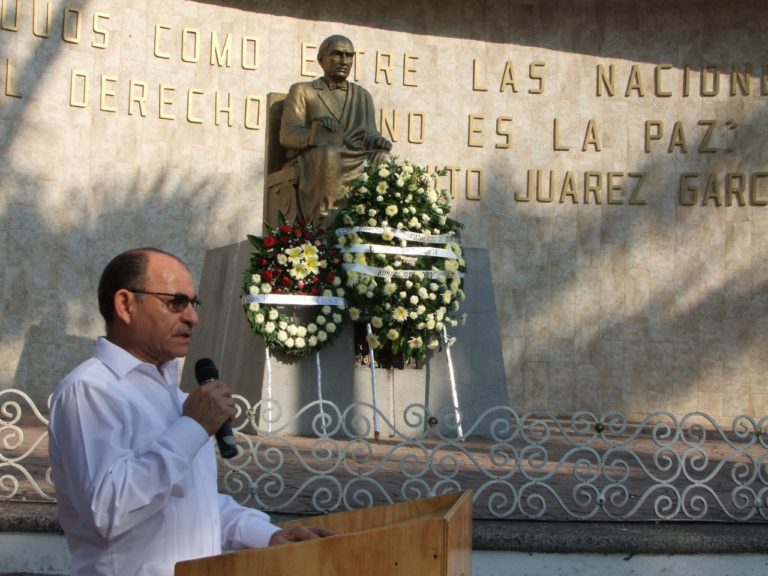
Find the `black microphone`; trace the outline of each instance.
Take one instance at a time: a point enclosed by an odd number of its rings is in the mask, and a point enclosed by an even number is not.
[[[227,459],[234,457],[238,452],[230,421],[226,420],[221,426],[215,435],[221,457]],[[195,372],[198,383],[202,385],[211,380],[218,380],[219,372],[214,362],[209,358],[200,358],[195,365]]]

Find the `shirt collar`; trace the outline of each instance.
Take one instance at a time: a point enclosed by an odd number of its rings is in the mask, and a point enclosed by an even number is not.
[[[123,378],[141,366],[154,366],[139,359],[124,349],[108,340],[107,338],[102,336],[98,338],[94,356],[112,371],[119,378]],[[178,373],[179,359],[173,359],[163,364],[160,368],[159,373],[166,381],[174,381]]]

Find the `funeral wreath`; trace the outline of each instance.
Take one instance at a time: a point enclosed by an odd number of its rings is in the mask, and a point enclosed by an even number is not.
[[[250,259],[250,265],[244,275],[242,294],[245,313],[254,334],[263,338],[268,348],[292,356],[304,356],[328,346],[340,332],[347,320],[345,309],[345,292],[340,274],[341,255],[337,248],[329,246],[322,230],[302,219],[289,223],[280,215],[278,227],[268,229],[269,233],[263,237],[247,236],[254,249]]]
[[[369,323],[371,330],[366,340],[373,349],[389,348],[393,353],[422,362],[428,352],[446,344],[444,326],[454,326],[460,321],[459,310],[464,297],[463,284],[465,265],[459,241],[460,223],[449,217],[451,202],[449,192],[436,186],[440,173],[429,172],[423,167],[392,157],[379,166],[365,165],[362,174],[348,186],[343,203],[334,221],[334,231],[343,261],[343,286],[347,292],[350,320]]]

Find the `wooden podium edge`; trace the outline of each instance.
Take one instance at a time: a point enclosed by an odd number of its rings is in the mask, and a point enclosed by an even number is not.
[[[324,526],[341,532],[338,536],[271,547],[233,552],[216,556],[180,562],[176,564],[175,576],[237,576],[241,574],[281,576],[298,573],[345,576],[360,573],[361,565],[366,564],[367,573],[378,575],[403,573],[399,570],[416,568],[421,576],[469,576],[471,572],[471,530],[472,492],[468,491],[352,511],[342,512],[281,523],[283,527],[298,524]]]

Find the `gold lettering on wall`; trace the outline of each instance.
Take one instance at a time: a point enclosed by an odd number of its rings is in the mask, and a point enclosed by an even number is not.
[[[261,129],[262,117],[261,112],[262,108],[263,98],[255,96],[249,96],[246,98],[245,111],[245,119],[244,124],[247,129],[256,130]]]
[[[301,43],[301,53],[300,74],[304,77],[316,77],[317,63],[316,55],[318,48],[317,44],[307,43]]]
[[[2,7],[0,10],[0,28],[10,31],[19,31],[19,0],[15,0],[11,8],[11,2],[7,0],[2,0]]]
[[[473,62],[472,87],[473,91],[488,91],[487,85],[485,85],[485,80],[484,69],[481,61],[474,59]]]
[[[214,30],[211,34],[211,45],[210,64],[213,65],[223,66],[228,68],[231,67],[232,57],[232,34],[226,34],[223,45],[219,42],[218,35]],[[245,43],[243,39],[242,51],[244,52],[245,48]]]
[[[215,92],[215,126],[221,126],[220,118],[222,114],[226,114],[226,125],[230,127],[233,125],[233,121],[234,107],[233,109],[231,94],[227,93],[226,96],[226,104],[223,103],[222,94],[218,91]]]
[[[91,44],[92,47],[100,49],[107,49],[109,45],[109,32],[106,28],[102,27],[102,23],[101,20],[109,20],[109,15],[98,12],[94,15],[93,22],[93,30],[97,37]]]
[[[52,26],[51,24],[52,16],[52,2],[45,2],[46,10],[44,21],[44,27],[42,30],[38,29],[38,24],[40,20],[38,12],[40,3],[36,1],[33,1],[32,10],[32,31],[34,36],[48,38],[50,34]]]
[[[482,132],[482,123],[485,118],[483,115],[475,114],[470,114],[468,120],[468,139],[467,143],[469,147],[483,147],[483,143],[481,138]]]
[[[129,96],[128,115],[134,115],[134,105],[138,106],[140,116],[145,117],[146,115],[146,106],[148,90],[148,86],[146,82],[131,80],[129,82]]]
[[[204,93],[204,91],[197,89],[192,88],[188,91],[187,102],[187,121],[191,123],[199,124],[203,124],[203,119],[193,114],[193,102],[197,96],[202,96]]]
[[[403,86],[418,87],[418,84],[415,78],[417,71],[415,64],[419,58],[415,55],[405,53],[403,59]]]
[[[484,185],[484,172],[482,168],[469,168],[466,170],[465,185],[465,199],[473,201],[479,201],[483,199]]]
[[[391,85],[392,81],[390,75],[392,72],[392,56],[389,52],[377,51],[376,56],[375,83],[380,83],[382,75],[384,77],[384,81],[387,85]]]
[[[104,75],[101,78],[100,104],[100,108],[102,111],[113,112],[117,112],[117,108],[115,104],[110,104],[110,98],[112,99],[116,98],[116,93],[111,87],[117,83],[118,79],[115,77]]]
[[[245,35],[242,39],[241,46],[242,60],[241,65],[244,70],[256,70],[259,68],[260,56],[260,49],[258,37]]]
[[[170,59],[170,53],[165,50],[161,48],[161,35],[165,35],[163,33],[171,30],[171,27],[163,24],[159,23],[155,25],[154,40],[154,56],[161,59]]]
[[[189,63],[195,63],[199,62],[200,46],[200,34],[198,30],[193,28],[183,28],[181,39],[181,61]]]
[[[71,73],[70,86],[70,93],[69,100],[70,106],[84,108],[88,105],[89,83],[89,78],[87,73],[73,69]]]
[[[6,68],[5,95],[12,97],[21,98],[22,96],[21,92],[15,87],[14,78],[15,78],[13,61],[10,59],[6,59]]]
[[[412,144],[423,144],[426,138],[426,115],[421,112],[413,112],[408,114],[408,141]]]
[[[495,143],[495,148],[500,149],[507,149],[511,147],[511,141],[512,135],[510,130],[507,130],[507,124],[513,122],[513,118],[509,116],[501,116],[496,119],[496,134],[503,137],[504,141]]]
[[[174,103],[173,96],[176,89],[175,86],[165,85],[161,84],[159,87],[159,119],[175,120],[176,116],[170,110]]]
[[[66,42],[76,44],[81,42],[81,30],[80,11],[69,7],[65,7],[64,12],[62,30],[62,39]]]

